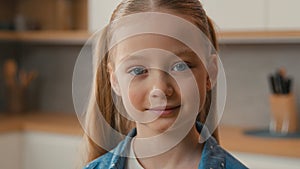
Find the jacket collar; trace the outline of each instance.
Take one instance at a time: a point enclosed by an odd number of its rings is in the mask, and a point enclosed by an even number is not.
[[[214,137],[210,136],[205,142],[203,147],[201,159],[198,168],[199,169],[214,168],[212,169],[224,168],[225,164],[225,154],[222,149],[218,144]],[[137,132],[136,128],[132,130],[131,130],[124,140],[113,150],[113,154],[119,154],[112,158],[112,163],[115,165],[110,167],[116,169],[123,168],[120,166],[125,166],[127,158],[130,148],[131,139],[136,136]],[[201,135],[205,134],[203,135],[209,134],[209,132],[205,126],[204,128],[201,123],[197,121],[195,125],[196,125],[197,130]]]

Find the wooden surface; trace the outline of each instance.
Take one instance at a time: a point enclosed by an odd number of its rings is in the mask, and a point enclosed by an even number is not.
[[[255,153],[263,154],[268,155],[285,156],[290,157],[295,157],[300,158],[300,138],[296,139],[296,138],[287,139],[281,138],[267,138],[245,135],[243,132],[247,129],[238,128],[236,127],[222,126],[220,127],[220,131],[221,145],[226,149],[232,151],[240,152]]]
[[[73,13],[74,29],[79,30],[88,30],[88,1],[86,0],[73,0]]]
[[[239,44],[254,44],[275,43],[273,44],[282,43],[300,43],[300,31],[298,30],[284,30],[282,31],[229,31],[219,32],[218,31],[217,36],[221,44],[223,43],[226,44],[232,44],[230,43]]]
[[[75,135],[81,135],[84,133],[83,132],[75,114],[68,115],[66,114],[41,113],[37,113],[35,114],[19,116],[0,116],[0,133],[6,132],[25,131],[30,131],[45,132],[62,134]]]
[[[23,16],[29,23],[33,22],[38,25],[39,28],[43,30],[71,30],[75,28],[82,28],[87,27],[87,21],[88,17],[87,8],[88,3],[87,0],[41,0],[22,0],[20,1],[15,1],[13,9]],[[84,25],[77,25],[79,24],[86,24]]]
[[[0,40],[12,41],[31,42],[46,43],[80,44],[84,44],[92,34],[85,30],[79,31],[52,31],[27,31],[23,32],[5,31],[0,31]],[[300,31],[264,31],[246,32],[242,32],[219,32],[217,36],[221,44],[248,44],[255,43],[253,44],[274,43],[300,43]]]
[[[0,0],[0,25],[4,23],[9,24],[14,23],[17,15],[22,16],[25,22],[27,29],[34,30],[38,29],[43,30],[87,30],[88,24],[88,0],[17,0]]]
[[[8,0],[0,0],[0,22],[4,22],[9,23],[13,18],[15,14],[14,5],[14,1]]]
[[[27,31],[23,32],[5,31],[0,31],[0,40],[4,41],[10,41],[27,42],[48,43],[56,43],[61,44],[59,43],[68,44],[83,44],[87,41],[91,34],[86,31]]]
[[[294,30],[292,31],[234,31],[228,32],[230,31],[221,32],[218,34],[220,38],[293,38],[300,37],[300,31],[298,30]]]

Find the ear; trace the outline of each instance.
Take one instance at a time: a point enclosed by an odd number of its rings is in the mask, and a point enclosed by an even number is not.
[[[120,87],[118,81],[118,80],[114,71],[113,72],[113,68],[111,64],[109,62],[108,65],[108,69],[110,80],[111,86],[114,92],[119,96],[121,96]]]
[[[206,87],[208,91],[212,89],[216,85],[218,72],[218,58],[217,54],[213,54],[210,56],[210,60],[209,60],[207,68],[208,68],[209,73],[207,77],[207,83]]]

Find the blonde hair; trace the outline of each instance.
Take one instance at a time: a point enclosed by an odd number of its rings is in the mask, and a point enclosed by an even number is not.
[[[98,61],[98,67],[96,72],[95,95],[97,105],[90,105],[87,114],[87,119],[85,128],[87,133],[85,133],[83,140],[83,165],[84,165],[107,152],[93,141],[92,136],[97,138],[97,132],[95,129],[95,124],[97,123],[97,119],[95,111],[95,106],[97,106],[108,124],[122,134],[126,134],[135,126],[132,122],[128,120],[119,113],[113,101],[113,97],[117,98],[119,96],[112,95],[109,75],[108,71],[109,53],[103,53],[104,55],[103,59]],[[191,18],[191,20],[210,40],[216,50],[218,50],[218,45],[212,21],[207,16],[199,0],[123,0],[114,11],[111,18],[110,23],[127,15],[142,12],[158,11],[162,9],[168,10],[174,12],[179,12]],[[198,121],[205,122],[207,116],[211,105],[211,100],[213,96],[210,89],[207,93],[204,107],[199,114],[197,118]],[[103,51],[107,51],[108,35],[109,30],[106,28],[100,40],[98,51],[99,55]],[[218,140],[218,130],[214,130],[213,136]],[[120,101],[118,104],[122,105],[121,99],[116,99]]]

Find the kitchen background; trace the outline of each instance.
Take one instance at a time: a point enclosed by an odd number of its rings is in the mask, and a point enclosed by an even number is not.
[[[300,123],[300,76],[299,72],[300,54],[300,13],[297,8],[300,4],[298,0],[289,0],[285,1],[275,0],[228,0],[224,1],[210,0],[203,0],[204,8],[206,8],[209,15],[216,22],[220,36],[220,56],[225,70],[227,81],[227,98],[225,110],[222,119],[221,124],[225,126],[232,126],[246,128],[252,127],[257,128],[268,128],[270,122],[271,114],[269,99],[271,93],[268,78],[270,74],[275,72],[278,68],[283,67],[287,70],[287,74],[292,77],[294,81],[292,90],[296,97],[296,104],[298,115],[298,120]],[[85,40],[61,40],[61,37],[55,40],[45,38],[41,40],[31,39],[26,39],[8,38],[0,33],[0,112],[0,116],[6,114],[5,105],[6,101],[3,72],[3,64],[6,59],[11,58],[16,60],[19,68],[29,71],[34,70],[38,72],[37,79],[34,80],[30,86],[31,96],[31,110],[42,113],[53,114],[55,117],[58,113],[68,115],[74,114],[74,109],[72,99],[72,76],[75,62]],[[79,12],[85,11],[86,19],[76,26],[60,28],[46,28],[49,30],[75,29],[77,31],[88,30],[92,32],[104,26],[113,9],[119,1],[76,0],[74,3],[79,3],[84,9]],[[22,1],[10,2],[7,0],[0,0],[3,9],[2,3],[9,6]],[[72,2],[67,0],[55,0],[62,5],[66,5]],[[268,32],[275,32],[275,36],[268,36]],[[233,32],[234,36],[226,35],[226,32]],[[300,153],[292,158],[300,158]],[[262,32],[266,32],[264,36],[258,35]],[[299,153],[299,146],[294,149]],[[32,2],[35,0],[28,0],[27,3]],[[294,165],[294,161],[289,163]],[[0,19],[6,18],[5,15]],[[263,167],[268,168],[267,164]],[[246,35],[253,34],[253,36]]]
[[[293,90],[297,98],[297,105],[300,106],[300,79],[299,68],[300,58],[299,54],[300,50],[300,43],[284,44],[283,43],[267,44],[260,43],[256,44],[221,44],[220,49],[220,56],[225,70],[227,81],[227,95],[226,106],[222,120],[222,124],[258,127],[265,127],[269,125],[270,119],[270,108],[269,97],[271,93],[268,81],[268,76],[280,67],[285,67],[289,75],[294,78],[294,82]],[[3,56],[12,56],[18,60],[20,67],[26,70],[37,70],[39,75],[32,85],[35,85],[35,89],[37,93],[36,100],[36,110],[43,112],[51,112],[74,113],[72,94],[72,75],[76,59],[81,49],[82,45],[73,45],[33,44],[19,44],[3,42],[1,44],[1,52]],[[1,105],[2,113],[5,105]],[[4,94],[1,98],[4,102]]]

